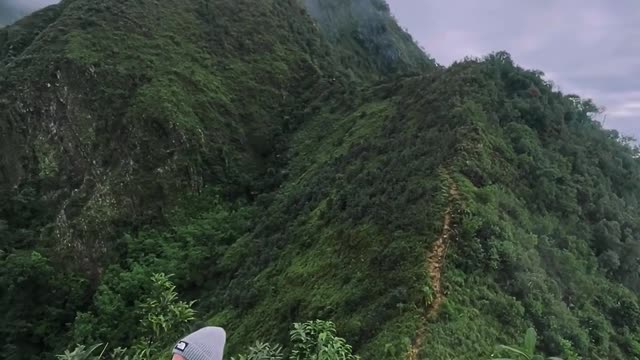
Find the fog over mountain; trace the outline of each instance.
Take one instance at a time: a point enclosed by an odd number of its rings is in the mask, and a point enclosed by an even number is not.
[[[29,13],[44,7],[59,2],[56,0],[0,0],[0,26],[7,25],[17,20],[21,17]]]

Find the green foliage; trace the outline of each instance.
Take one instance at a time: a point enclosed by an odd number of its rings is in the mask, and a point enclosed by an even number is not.
[[[543,360],[546,358],[541,355],[535,354],[536,349],[537,335],[535,329],[529,328],[526,332],[524,339],[523,345],[521,347],[513,346],[499,345],[498,350],[505,353],[509,353],[515,356],[520,359],[525,360]],[[555,357],[551,357],[547,359],[554,360],[563,360]],[[506,358],[501,360],[507,360]]]
[[[249,347],[248,353],[245,355],[238,355],[238,357],[232,357],[231,360],[281,360],[285,358],[282,352],[282,347],[279,345],[271,345],[267,343],[262,343],[258,341],[254,346]]]
[[[227,328],[229,352],[237,353],[257,337],[277,344],[289,342],[289,325],[302,319],[332,319],[356,353],[365,358],[403,359],[418,330],[427,326],[422,352],[433,358],[476,359],[489,357],[496,345],[519,342],[521,328],[538,329],[537,351],[574,358],[630,359],[640,357],[640,176],[639,150],[614,131],[605,130],[592,118],[599,111],[592,101],[561,93],[542,77],[542,73],[519,68],[504,51],[482,59],[469,59],[439,69],[421,53],[390,16],[385,3],[377,0],[307,1],[304,11],[299,1],[203,0],[69,0],[0,30],[0,338],[2,350],[14,359],[39,359],[60,352],[66,343],[96,344],[108,340],[111,347],[132,351],[162,352],[165,332],[178,337],[192,301],[179,302],[174,293],[194,300],[202,319]],[[434,297],[424,257],[441,233],[443,213],[451,205],[453,235],[441,273],[446,300],[423,326],[425,304]],[[305,346],[328,340],[347,358],[347,345],[321,324],[301,324],[297,334],[300,356],[321,356]],[[453,205],[448,202],[449,181],[442,181],[445,171],[460,191]],[[260,344],[253,352],[258,356],[277,356],[278,348]],[[153,274],[171,271],[177,288]]]
[[[2,312],[0,319],[0,345],[3,352],[7,354],[7,359],[40,359],[44,356],[50,356],[49,351],[59,348],[68,330],[68,323],[72,322],[75,312],[84,303],[88,285],[86,280],[77,274],[57,270],[47,256],[37,251],[14,251],[7,254],[0,252],[0,308]]]
[[[185,302],[177,299],[175,287],[164,274],[154,274],[151,278],[150,287],[140,301],[134,303],[133,309],[127,307],[118,309],[122,311],[119,317],[112,312],[107,313],[117,322],[122,320],[124,314],[128,314],[139,321],[139,326],[135,326],[128,331],[128,336],[113,337],[113,339],[122,339],[122,344],[130,347],[140,356],[152,358],[167,348],[182,334],[188,329],[188,325],[194,318],[195,311],[191,308],[194,302]],[[104,314],[98,313],[98,321],[93,321],[93,326],[98,328],[102,334],[108,327],[102,321]],[[78,330],[83,331],[82,321],[78,326]],[[117,330],[123,329],[120,326]],[[102,300],[97,300],[98,304]]]
[[[335,325],[331,322],[318,320],[302,323],[295,323],[290,333],[291,348],[288,360],[358,360],[360,357],[352,355],[352,347],[346,343],[344,339],[336,336],[336,332]],[[257,342],[255,346],[250,347],[247,355],[239,355],[237,360],[280,360],[284,358],[282,352],[282,348],[279,344],[274,346],[264,343]]]
[[[195,310],[191,309],[195,302],[186,302],[179,300],[173,284],[170,280],[170,276],[161,273],[150,276],[151,286],[132,311],[140,321],[128,333],[129,338],[125,344],[126,348],[117,347],[113,350],[108,358],[122,360],[148,360],[161,358],[178,338],[188,332],[190,324],[195,320]],[[100,360],[109,346],[104,346],[99,355],[93,355],[102,345],[98,344],[88,348],[83,345],[78,345],[73,352],[67,351],[62,355],[57,355],[60,360]],[[109,325],[96,322],[94,314],[85,314],[76,322],[76,327],[86,335],[95,327],[102,329]],[[117,322],[127,317],[127,312],[121,312],[119,317],[115,313],[113,321]],[[103,319],[105,315],[99,314]]]
[[[139,325],[132,333],[132,340],[129,344],[129,348],[116,348],[108,355],[108,359],[129,360],[147,360],[159,358],[163,356],[179,336],[187,332],[190,324],[195,318],[195,312],[192,308],[193,302],[188,303],[179,300],[173,284],[165,274],[153,274],[150,280],[152,284],[150,291],[144,295],[140,303],[136,305],[136,312],[141,320]],[[317,320],[304,323],[294,323],[294,329],[290,332],[291,344],[289,359],[294,360],[358,360],[359,357],[352,355],[352,348],[343,338],[337,337],[335,325],[330,322]],[[254,346],[250,347],[247,355],[239,355],[237,360],[280,360],[284,358],[282,346],[257,342]],[[56,358],[63,360],[101,360],[106,353],[108,345],[98,344],[90,347],[79,345],[72,351],[67,350]]]
[[[100,360],[104,354],[108,346],[102,346],[102,344],[97,344],[88,348],[82,345],[76,347],[73,352],[66,350],[64,354],[55,356],[60,360]],[[93,353],[101,349],[102,348],[101,352],[97,355]]]
[[[178,300],[174,285],[169,281],[169,277],[164,274],[154,274],[152,278],[153,286],[151,292],[144,297],[138,308],[142,319],[138,330],[138,338],[131,347],[138,357],[151,359],[158,358],[174,342],[176,338],[187,331],[191,322],[195,319],[195,312],[192,307],[195,301],[189,303]]]
[[[345,340],[336,336],[336,331],[334,323],[317,320],[304,323],[298,323],[294,324],[294,328],[290,333],[292,345],[290,360],[335,360],[339,359],[346,360],[357,360],[359,357],[352,355],[352,347],[347,344]]]
[[[291,343],[292,347],[288,359],[293,360],[358,360],[359,357],[352,355],[352,348],[341,338],[336,336],[335,325],[330,322],[317,320],[304,323],[296,323],[290,334]],[[189,314],[185,314],[181,317],[174,318],[172,313],[180,313],[186,309],[186,313],[192,313],[188,304],[183,304],[184,309],[178,309],[174,306],[163,310],[167,312],[160,314],[157,306],[146,308],[148,312],[147,317],[159,318],[166,314],[168,318],[162,320],[163,325],[157,328],[153,326],[155,338],[150,338],[142,335],[146,348],[141,349],[135,344],[131,356],[126,355],[129,351],[119,348],[114,350],[108,358],[120,360],[145,360],[163,357],[163,351],[150,351],[150,349],[166,350],[166,347],[159,346],[170,333],[169,329],[190,321]],[[230,358],[234,360],[281,360],[285,358],[282,346],[259,342],[250,347],[247,354]],[[79,344],[73,352],[68,350],[63,354],[56,357],[61,360],[102,360],[107,347],[99,344],[88,348]],[[166,290],[159,295],[160,298],[174,297],[172,286],[165,275],[156,274],[153,281]],[[102,349],[98,355],[93,354]],[[152,299],[151,303],[158,303]]]

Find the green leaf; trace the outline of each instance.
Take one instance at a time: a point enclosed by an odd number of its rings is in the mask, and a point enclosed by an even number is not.
[[[537,338],[537,334],[534,328],[529,328],[526,332],[524,339],[524,350],[529,356],[533,356],[535,349]]]
[[[499,349],[508,351],[519,355],[523,357],[528,360],[531,360],[531,356],[530,356],[524,352],[516,348],[509,346],[503,345],[499,345],[498,347]]]

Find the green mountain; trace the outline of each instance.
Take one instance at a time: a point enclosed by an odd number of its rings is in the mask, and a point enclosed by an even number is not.
[[[331,45],[341,64],[352,70],[352,75],[365,78],[378,77],[382,74],[387,76],[396,73],[419,73],[435,69],[437,65],[415,44],[410,34],[403,32],[391,15],[387,3],[383,0],[356,0],[346,1],[324,0],[304,0],[304,4],[309,13],[315,20],[325,38]]]
[[[604,130],[592,117],[598,110],[591,101],[560,93],[536,71],[521,69],[505,52],[440,68],[394,22],[385,3],[377,0],[138,0],[66,0],[0,30],[0,346],[9,359],[47,359],[76,344],[109,343],[111,347],[128,346],[140,336],[141,302],[153,290],[152,273],[170,273],[181,297],[196,301],[197,323],[224,326],[229,334],[227,354],[235,355],[257,340],[286,343],[290,323],[316,319],[331,320],[362,359],[489,359],[498,344],[514,344],[529,326],[539,333],[538,351],[551,356],[618,359],[640,358],[640,214],[640,152],[614,131]]]

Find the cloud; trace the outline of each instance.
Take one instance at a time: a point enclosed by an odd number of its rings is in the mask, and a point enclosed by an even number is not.
[[[52,4],[59,2],[59,0],[0,0],[0,26],[10,24],[22,17],[32,12]]]
[[[34,11],[49,5],[59,2],[59,0],[0,0],[1,1],[5,1],[15,8],[19,9],[23,9],[27,11]]]
[[[631,102],[625,103],[620,106],[608,113],[616,118],[633,118],[640,110],[640,101],[633,101]]]
[[[410,1],[402,0],[388,0],[392,11],[402,26],[408,29],[416,40],[440,63],[449,64],[468,55],[478,56],[501,50],[505,50],[511,53],[515,61],[525,67],[544,71],[550,79],[564,91],[591,98],[598,104],[607,107],[607,127],[614,126],[623,133],[640,138],[640,96],[640,41],[640,0],[572,0],[554,1],[550,0],[530,1],[494,0],[490,1],[462,0],[435,1],[423,0]]]
[[[612,108],[608,109],[607,114],[612,116],[614,118],[627,119],[632,119],[636,117],[640,112],[640,93],[627,93],[621,95],[618,100]]]

